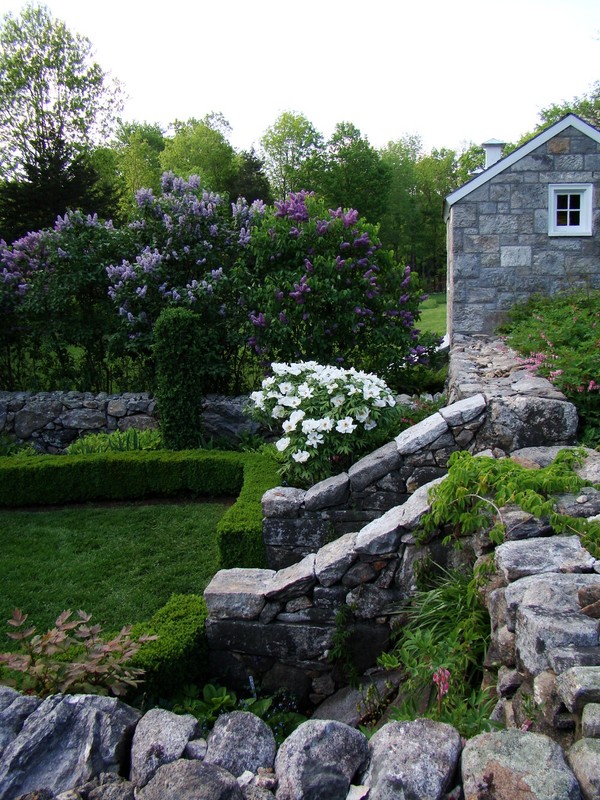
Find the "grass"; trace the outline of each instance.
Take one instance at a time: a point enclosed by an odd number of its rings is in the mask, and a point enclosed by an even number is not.
[[[64,609],[82,609],[93,615],[92,622],[100,624],[105,631],[116,631],[126,624],[145,620],[165,604],[173,593],[201,593],[220,566],[215,532],[217,523],[229,506],[222,503],[189,503],[104,507],[91,506],[47,511],[0,511],[1,548],[0,553],[0,631],[15,607],[21,608],[40,632],[47,630]],[[0,633],[0,650],[5,649],[7,641]]]
[[[446,308],[446,293],[433,293],[420,305],[421,315],[417,326],[424,331],[429,331],[443,336],[447,331]]]

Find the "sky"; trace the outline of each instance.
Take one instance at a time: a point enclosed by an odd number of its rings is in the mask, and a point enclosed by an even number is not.
[[[600,0],[391,0],[304,0],[300,3],[283,0],[87,0],[46,0],[45,5],[73,31],[91,39],[98,64],[123,84],[127,97],[123,119],[168,125],[177,119],[201,118],[210,111],[221,112],[232,126],[231,143],[240,150],[258,146],[262,135],[284,110],[304,114],[327,139],[338,122],[351,121],[377,149],[406,135],[420,135],[425,150],[444,147],[457,149],[492,138],[510,142],[533,130],[543,107],[587,93],[600,77]],[[0,14],[18,14],[25,3],[0,0]]]

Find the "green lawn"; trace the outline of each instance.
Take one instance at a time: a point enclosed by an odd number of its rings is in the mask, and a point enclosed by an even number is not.
[[[40,632],[52,626],[59,613],[65,609],[83,610],[93,615],[92,621],[101,625],[105,631],[116,631],[126,624],[146,620],[166,602],[173,593],[201,593],[219,567],[215,532],[217,523],[229,506],[221,503],[189,503],[183,504],[131,505],[115,507],[77,507],[46,511],[0,511],[1,546],[0,551],[0,631],[15,607],[21,608]],[[5,649],[7,641],[0,632],[0,650]]]
[[[422,331],[430,331],[443,336],[447,331],[446,320],[446,293],[434,293],[429,295],[427,300],[420,305],[421,315],[417,325]]]

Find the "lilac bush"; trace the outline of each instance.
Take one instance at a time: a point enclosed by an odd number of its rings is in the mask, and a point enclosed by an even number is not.
[[[32,388],[39,379],[41,388],[56,388],[48,383],[56,380],[61,384],[84,389],[103,388],[102,373],[106,368],[109,337],[116,327],[107,293],[105,266],[123,246],[127,232],[115,230],[110,222],[101,222],[97,216],[75,211],[58,217],[53,229],[29,233],[9,246],[0,241],[0,332],[2,365],[13,387],[18,386],[17,363],[20,357],[28,366],[27,385],[22,388]]]
[[[141,340],[140,345],[149,345],[153,325],[162,309],[171,306],[188,307],[198,312],[207,323],[225,329],[230,311],[229,274],[240,248],[247,246],[249,236],[248,229],[253,217],[261,211],[261,203],[250,206],[242,200],[231,206],[225,196],[202,190],[198,176],[192,176],[186,181],[166,172],[162,178],[162,194],[156,197],[151,189],[143,189],[136,192],[137,214],[130,227],[135,233],[135,250],[130,257],[108,266],[106,270],[110,283],[108,291],[123,321],[130,340]]]
[[[316,360],[323,364],[345,364],[374,371],[384,376],[391,363],[409,365],[427,363],[428,348],[419,342],[419,333],[415,327],[421,295],[416,278],[408,267],[401,269],[381,246],[376,227],[360,219],[356,210],[329,209],[311,193],[300,192],[276,203],[254,219],[241,274],[237,275],[237,287],[247,314],[247,342],[266,364],[272,361]]]

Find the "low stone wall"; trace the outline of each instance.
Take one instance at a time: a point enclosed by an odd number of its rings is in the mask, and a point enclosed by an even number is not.
[[[340,632],[336,618],[341,609],[352,609],[346,632],[358,669],[368,667],[386,644],[390,633],[389,606],[407,597],[414,590],[416,562],[429,558],[446,567],[458,556],[435,538],[422,547],[412,535],[427,507],[427,495],[432,479],[443,480],[448,458],[454,450],[487,451],[503,457],[507,451],[495,444],[499,440],[508,450],[531,445],[567,445],[574,440],[577,427],[576,409],[547,381],[533,377],[501,341],[479,339],[470,348],[466,343],[451,352],[451,394],[457,401],[399,435],[395,440],[356,463],[348,472],[322,482],[305,491],[282,486],[269,491],[263,498],[265,542],[273,570],[229,570],[219,572],[204,592],[208,607],[207,631],[214,670],[232,685],[246,685],[250,675],[270,688],[283,685],[317,703],[343,683],[345,676],[328,657]]]
[[[415,489],[446,473],[448,459],[453,452],[461,450],[477,453],[490,449],[497,453],[509,453],[518,448],[556,444],[568,445],[574,442],[578,421],[576,409],[548,380],[530,375],[521,360],[501,339],[477,338],[459,340],[451,350],[448,389],[450,404],[425,420],[403,432],[393,441],[357,462],[347,472],[321,482],[306,491],[276,488],[266,494],[263,503],[264,520],[263,533],[269,566],[276,570],[289,565],[345,533],[358,530],[388,510],[405,502]]]
[[[191,798],[242,800],[360,800],[364,798],[421,798],[444,800],[496,798],[500,800],[578,800],[597,797],[600,775],[597,737],[581,739],[566,752],[547,736],[516,729],[478,735],[464,743],[455,727],[427,719],[387,723],[368,740],[362,732],[338,721],[313,719],[302,724],[277,748],[273,733],[262,720],[247,711],[221,715],[205,740],[195,718],[156,708],[143,714],[113,698],[84,695],[67,696],[55,695],[44,700],[23,696],[8,687],[0,687],[0,717],[4,724],[0,747],[0,796],[5,800],[184,800]]]
[[[31,442],[39,452],[55,454],[63,453],[74,440],[89,433],[110,433],[117,430],[124,431],[130,428],[141,430],[159,427],[155,399],[147,393],[128,393],[117,395],[71,392],[0,392],[0,433],[6,434],[20,443]],[[246,396],[230,398],[217,395],[210,395],[203,399],[203,432],[208,437],[236,439],[243,433],[256,433],[260,427],[245,415],[244,406],[247,400]]]

